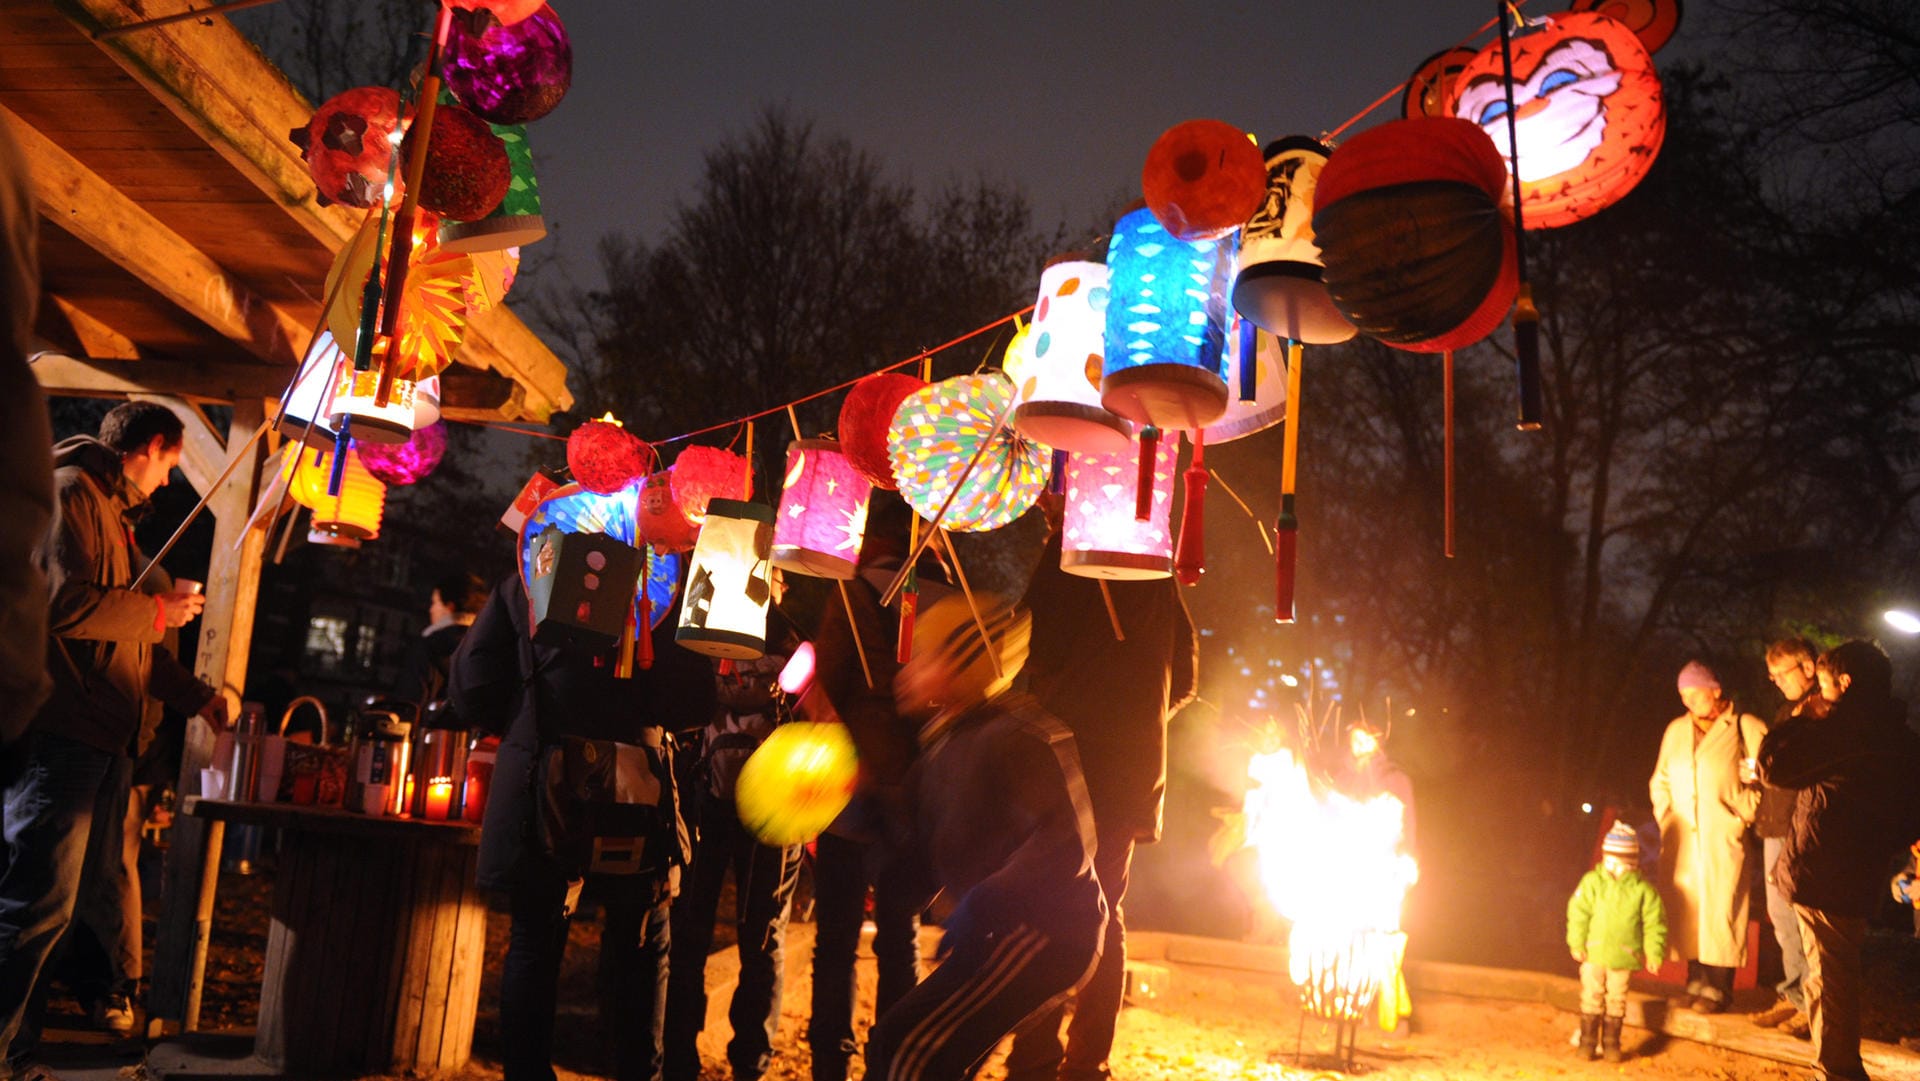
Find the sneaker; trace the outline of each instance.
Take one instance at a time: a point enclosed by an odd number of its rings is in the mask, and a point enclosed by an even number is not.
[[[1798,1039],[1810,1040],[1810,1024],[1805,1014],[1796,1012],[1793,1016],[1782,1022],[1777,1026],[1778,1030]]]
[[[1769,1009],[1749,1015],[1749,1020],[1757,1026],[1770,1028],[1778,1026],[1798,1014],[1799,1010],[1790,1003],[1782,1000]]]
[[[97,1028],[122,1038],[132,1036],[136,1027],[136,1016],[129,996],[122,993],[111,993],[95,1004],[91,1012],[91,1023]]]

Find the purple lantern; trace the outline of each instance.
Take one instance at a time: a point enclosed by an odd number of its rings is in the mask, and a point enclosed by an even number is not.
[[[786,478],[773,539],[772,562],[777,567],[806,575],[843,580],[855,578],[868,513],[871,485],[841,450],[838,442],[830,439],[800,439],[789,445]]]
[[[543,5],[531,16],[512,25],[501,25],[492,19],[465,12],[456,13],[445,48],[444,82],[457,100],[475,114],[492,123],[507,125],[527,123],[549,114],[565,96],[571,84],[572,49],[565,28],[550,6]]]
[[[406,442],[393,444],[361,443],[357,441],[355,445],[367,470],[385,483],[398,486],[414,484],[431,474],[441,461],[447,448],[446,424],[443,420],[415,430]]]

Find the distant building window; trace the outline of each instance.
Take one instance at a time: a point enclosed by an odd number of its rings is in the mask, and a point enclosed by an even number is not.
[[[327,670],[338,670],[345,660],[347,653],[348,621],[344,618],[316,615],[309,619],[304,653],[321,668]]]

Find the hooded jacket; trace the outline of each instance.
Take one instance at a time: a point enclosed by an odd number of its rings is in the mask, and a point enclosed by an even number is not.
[[[47,579],[48,613],[46,666],[53,683],[52,693],[32,724],[32,730],[75,740],[105,752],[138,754],[153,734],[144,724],[148,694],[189,715],[203,708],[215,693],[159,646],[165,630],[157,598],[131,588],[134,578],[131,520],[146,499],[124,476],[119,454],[90,436],[75,436],[54,446],[55,514],[35,560]]]

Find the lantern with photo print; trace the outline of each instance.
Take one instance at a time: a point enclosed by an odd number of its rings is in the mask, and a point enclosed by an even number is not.
[[[1421,352],[1445,352],[1477,342],[1501,325],[1518,289],[1513,224],[1500,205],[1507,170],[1492,142],[1475,124],[1452,117],[1418,117],[1387,122],[1353,136],[1332,155],[1317,184],[1314,223],[1325,263],[1327,290],[1337,306],[1362,332],[1392,347]]]
[[[1278,338],[1242,318],[1232,328],[1226,353],[1226,376],[1231,393],[1226,412],[1202,431],[1203,442],[1209,445],[1229,442],[1267,430],[1285,419],[1287,399],[1287,379],[1285,351]]]
[[[1236,231],[1257,209],[1267,185],[1266,171],[1257,146],[1243,130],[1219,120],[1197,119],[1178,124],[1164,132],[1151,147],[1142,170],[1142,190],[1147,206],[1171,235],[1184,241],[1219,240]]]
[[[837,441],[829,439],[802,439],[789,444],[786,473],[773,540],[772,561],[778,568],[818,577],[845,580],[854,578],[865,530],[871,487],[839,449]]]
[[[1331,151],[1315,139],[1296,135],[1270,144],[1266,149],[1267,198],[1243,229],[1232,293],[1233,307],[1245,318],[1275,335],[1310,344],[1333,344],[1351,339],[1357,331],[1332,302],[1323,283],[1324,268],[1313,230],[1312,217],[1315,185]]]
[[[317,199],[321,206],[336,203],[363,209],[373,207],[384,198],[392,156],[391,134],[399,127],[401,102],[398,92],[386,87],[368,86],[346,90],[322,104],[304,127],[291,130],[289,138],[298,147],[317,188]]]
[[[1013,403],[1012,383],[1003,372],[989,371],[974,375],[960,376],[924,387],[903,400],[895,416],[888,443],[890,461],[899,492],[920,517],[951,531],[986,531],[1006,525],[1028,511],[1045,488],[1050,451],[1016,432],[1010,422]]]
[[[1109,244],[1107,264],[1110,269],[1101,400],[1106,409],[1138,424],[1175,429],[1201,428],[1217,419],[1225,410],[1228,392],[1220,372],[1228,306],[1225,290],[1232,265],[1232,244],[1210,240],[1187,242],[1172,236],[1148,208],[1128,211],[1116,225]]]
[[[556,108],[571,86],[572,50],[566,28],[550,6],[542,5],[532,14],[510,26],[478,14],[463,14],[453,19],[443,52],[444,84],[454,97],[478,117],[493,124],[518,125],[542,118]]]
[[[772,599],[770,559],[775,511],[767,505],[729,499],[714,499],[708,505],[707,516],[693,553],[675,641],[689,650],[720,658],[751,659],[765,654],[768,607]]]
[[[1018,358],[1010,345],[1008,374],[1015,382],[1018,403],[1011,422],[1022,435],[1056,449],[1094,453],[1120,451],[1131,441],[1132,425],[1101,405],[1100,382],[1104,366],[1106,311],[1109,295],[1109,270],[1104,264],[1074,256],[1063,256],[1042,271],[1033,318],[1022,339]]]
[[[357,450],[349,450],[338,494],[327,494],[332,471],[332,450],[298,445],[287,449],[282,468],[290,496],[312,511],[310,542],[352,547],[378,536],[383,517],[387,486],[366,469]]]
[[[890,491],[896,488],[887,450],[889,434],[896,411],[907,396],[928,385],[925,380],[899,372],[882,372],[869,375],[856,382],[843,402],[839,417],[838,432],[842,451],[853,465],[875,487]]]
[[[576,481],[589,491],[599,494],[613,494],[646,474],[652,451],[647,445],[627,431],[610,413],[602,418],[583,423],[569,435],[567,442],[567,464]]]
[[[1173,569],[1173,543],[1170,521],[1178,453],[1177,439],[1155,440],[1148,513],[1144,521],[1137,517],[1137,486],[1141,478],[1140,443],[1130,443],[1125,451],[1097,455],[1069,454],[1064,484],[1061,569],[1085,577],[1117,579],[1151,579],[1171,576]]]
[[[1665,118],[1661,86],[1648,49],[1629,26],[1604,14],[1573,12],[1548,16],[1546,27],[1512,39],[1512,93],[1522,215],[1526,228],[1552,228],[1587,218],[1618,201],[1647,175],[1664,140]],[[1451,115],[1478,124],[1491,139],[1504,163],[1509,153],[1508,81],[1499,42],[1482,50],[1457,78]]]

